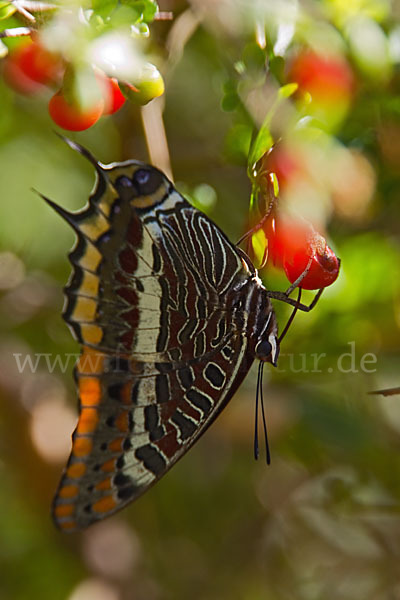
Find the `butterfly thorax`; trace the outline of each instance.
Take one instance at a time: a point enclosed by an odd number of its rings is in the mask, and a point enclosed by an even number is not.
[[[248,349],[252,354],[254,358],[271,363],[275,365],[279,354],[278,329],[275,315],[272,305],[265,288],[257,273],[253,268],[248,277],[237,283],[229,292],[228,304],[231,300],[233,310],[235,325],[247,337],[248,345]]]

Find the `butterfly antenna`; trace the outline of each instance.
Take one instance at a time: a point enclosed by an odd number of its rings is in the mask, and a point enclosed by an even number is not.
[[[260,365],[259,369],[260,375],[260,399],[262,415],[264,433],[266,449],[266,461],[269,466],[271,462],[270,448],[269,450],[268,434],[266,419],[264,403],[263,394],[263,389],[262,384],[263,374],[264,362],[260,361]]]
[[[298,296],[296,302],[296,304],[289,318],[287,323],[278,340],[279,345],[280,344],[287,333],[290,327],[299,308],[302,293],[302,289],[300,286],[298,289]]]
[[[254,459],[258,461],[259,453],[258,430],[258,422],[259,402],[259,398],[261,385],[262,371],[261,365],[264,364],[260,360],[258,371],[256,391],[255,415],[254,441]]]
[[[259,403],[261,405],[261,410],[263,425],[266,448],[266,459],[268,466],[271,462],[271,459],[268,438],[268,435],[264,403],[262,385],[264,362],[260,361],[258,370],[257,383],[256,394],[255,417],[254,442],[254,458],[257,460],[259,456],[258,426]]]

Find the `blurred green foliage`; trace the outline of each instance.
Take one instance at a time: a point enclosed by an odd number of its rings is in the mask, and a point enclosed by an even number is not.
[[[256,373],[252,371],[230,404],[210,430],[159,484],[122,514],[71,538],[54,530],[48,510],[68,449],[69,420],[75,401],[71,362],[65,372],[50,373],[42,361],[36,373],[18,371],[15,355],[78,353],[79,349],[61,319],[62,287],[70,273],[66,254],[74,241],[70,231],[32,190],[37,190],[71,210],[82,208],[93,184],[93,168],[58,139],[45,107],[49,96],[21,97],[0,80],[0,427],[2,484],[0,495],[0,599],[11,600],[34,598],[57,600],[225,599],[264,600],[390,600],[400,596],[400,398],[369,395],[372,390],[400,385],[400,208],[400,122],[399,95],[400,29],[397,3],[374,0],[323,0],[306,3],[166,0],[158,4],[161,11],[173,11],[173,20],[152,22],[147,56],[155,55],[166,83],[163,115],[176,185],[235,241],[246,231],[251,187],[247,172],[268,147],[279,140],[300,158],[293,179],[282,187],[282,202],[302,214],[313,215],[343,263],[339,278],[309,314],[298,314],[282,346],[279,368],[267,370],[264,383],[272,459],[271,467],[251,459]],[[105,163],[128,158],[148,160],[145,118],[138,107],[129,105],[86,132],[71,135]],[[292,83],[289,64],[305,48],[346,61],[355,80],[345,99],[319,96],[295,93],[277,106],[277,100]],[[155,2],[120,2],[119,9],[139,10],[135,21],[150,22],[154,15]],[[281,272],[271,269],[261,273],[268,288],[285,290],[287,282]],[[108,19],[117,2],[85,2],[100,19]],[[65,412],[66,432],[43,414],[53,405]],[[6,4],[1,2],[2,29],[22,24]],[[54,437],[66,443],[53,457],[37,441]],[[288,306],[276,305],[281,330],[290,314]]]

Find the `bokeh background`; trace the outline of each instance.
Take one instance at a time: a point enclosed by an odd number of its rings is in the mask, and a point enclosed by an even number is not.
[[[93,167],[56,137],[46,106],[49,96],[23,97],[0,79],[0,593],[1,600],[161,600],[166,599],[323,600],[396,600],[400,598],[400,396],[369,395],[370,391],[400,385],[400,43],[399,2],[386,0],[253,1],[227,0],[159,0],[160,10],[173,12],[173,19],[152,23],[149,51],[165,77],[166,94],[142,110],[130,104],[84,133],[70,134],[105,163],[133,157],[171,169],[177,185],[235,241],[246,231],[251,186],[245,170],[251,137],[257,134],[282,85],[298,80],[300,89],[271,114],[269,132],[276,143],[274,169],[280,173],[281,203],[313,222],[343,261],[340,276],[310,314],[298,314],[283,344],[279,368],[266,370],[264,385],[272,460],[271,467],[252,458],[256,373],[253,369],[220,418],[164,479],[124,512],[80,534],[66,536],[56,531],[49,517],[51,499],[70,448],[70,436],[76,421],[76,398],[71,372],[78,349],[61,317],[63,288],[70,270],[67,255],[75,236],[31,189],[35,188],[70,210],[83,207],[93,184]],[[286,289],[284,275],[268,268],[261,273],[269,289]],[[276,306],[281,329],[289,315],[288,306]]]

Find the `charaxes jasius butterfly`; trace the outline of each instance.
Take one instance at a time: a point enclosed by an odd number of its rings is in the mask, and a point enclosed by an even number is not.
[[[229,401],[247,373],[254,359],[275,364],[279,353],[276,318],[269,296],[249,258],[208,218],[184,199],[161,171],[136,160],[103,165],[77,143],[66,140],[69,145],[90,160],[97,172],[97,180],[87,206],[78,213],[70,213],[43,197],[75,230],[78,241],[69,256],[74,271],[65,289],[66,301],[63,316],[83,349],[75,369],[80,411],[70,456],[53,503],[53,516],[58,527],[65,531],[75,531],[114,513],[142,494],[171,468],[206,430]]]

